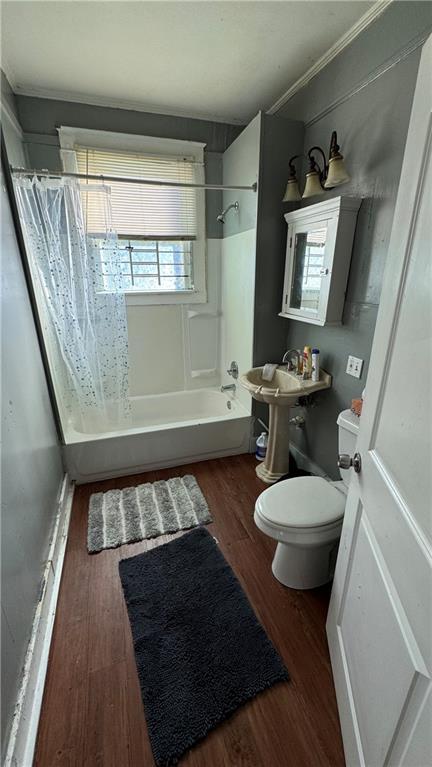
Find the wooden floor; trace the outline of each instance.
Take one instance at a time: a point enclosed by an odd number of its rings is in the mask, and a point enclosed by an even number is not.
[[[118,561],[160,544],[175,536],[167,536],[90,556],[86,550],[87,509],[89,496],[92,492],[190,473],[195,475],[207,499],[214,521],[209,527],[240,581],[265,629],[284,660],[291,675],[291,682],[274,687],[257,696],[188,753],[181,763],[186,767],[335,767],[344,764],[339,724],[325,633],[325,624],[329,595],[328,587],[305,592],[286,589],[273,578],[270,566],[275,543],[259,532],[253,522],[254,500],[265,487],[255,476],[255,458],[244,455],[81,486],[76,489],[45,690],[34,764],[39,767],[152,767],[154,763],[148,739],[135,666],[131,635],[118,573]]]

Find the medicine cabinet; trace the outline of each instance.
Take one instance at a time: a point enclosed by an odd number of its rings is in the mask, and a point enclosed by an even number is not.
[[[288,229],[282,309],[280,316],[322,326],[328,324],[341,324],[357,215],[361,200],[344,197],[335,197],[313,205],[285,214]]]

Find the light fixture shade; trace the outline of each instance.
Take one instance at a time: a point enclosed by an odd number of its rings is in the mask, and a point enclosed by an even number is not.
[[[300,201],[301,197],[297,179],[295,178],[289,178],[284,196],[281,202],[291,202]]]
[[[338,154],[336,156],[329,159],[328,175],[324,185],[325,189],[333,188],[349,181],[350,177],[346,170],[342,155]]]
[[[323,193],[323,189],[320,182],[320,178],[319,173],[315,170],[306,173],[306,181],[304,191],[302,197],[303,199],[318,195]]]

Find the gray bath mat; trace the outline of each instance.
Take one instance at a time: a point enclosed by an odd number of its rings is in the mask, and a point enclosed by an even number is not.
[[[171,533],[195,527],[212,521],[206,501],[194,476],[188,475],[126,488],[122,490],[117,489],[91,495],[89,505],[88,528],[88,553],[95,553],[108,548],[114,548],[125,544],[156,537],[165,533]]]

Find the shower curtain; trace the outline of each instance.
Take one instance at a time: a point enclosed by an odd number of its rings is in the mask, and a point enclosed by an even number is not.
[[[14,182],[20,216],[55,390],[64,429],[67,421],[78,431],[97,432],[109,431],[127,424],[129,414],[128,369],[128,344],[125,296],[121,289],[121,265],[119,257],[117,235],[112,231],[108,186],[81,184],[74,179],[62,178],[41,179],[16,176]],[[85,206],[97,206],[102,232],[87,232],[85,226]]]

